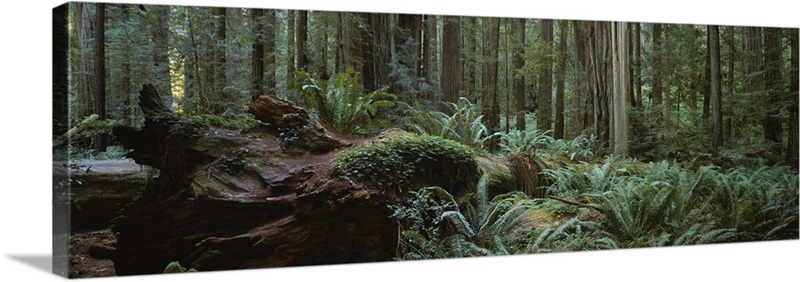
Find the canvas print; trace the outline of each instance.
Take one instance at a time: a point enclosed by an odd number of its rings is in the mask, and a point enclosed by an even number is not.
[[[54,272],[72,278],[511,255],[798,239],[798,28],[789,28],[406,14],[71,2],[53,9],[53,158]]]

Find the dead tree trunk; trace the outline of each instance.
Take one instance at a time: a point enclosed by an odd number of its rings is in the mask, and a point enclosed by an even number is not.
[[[114,132],[124,146],[134,150],[128,155],[138,163],[150,165],[160,170],[158,178],[143,197],[126,209],[113,228],[118,240],[112,259],[118,275],[161,273],[170,262],[179,261],[181,265],[201,271],[381,261],[389,261],[395,256],[398,226],[390,217],[392,212],[386,205],[402,203],[407,192],[345,180],[332,174],[330,164],[337,151],[395,138],[397,129],[370,140],[330,132],[304,110],[274,96],[262,96],[252,102],[249,110],[263,125],[242,132],[212,127],[204,128],[181,119],[166,108],[152,86],[146,84],[139,99],[146,118],[144,129],[116,128]],[[412,180],[420,187],[453,183],[450,187],[441,187],[449,191],[473,187],[480,169],[488,173],[492,171],[518,171],[530,166],[504,160],[477,160],[473,163],[450,163],[438,160],[433,165],[438,168],[467,171],[469,175],[442,177],[448,173],[411,175]],[[524,171],[528,178],[522,181],[507,177],[494,179],[497,185],[512,186],[520,181],[531,190],[531,174],[539,182],[540,169],[534,167]]]

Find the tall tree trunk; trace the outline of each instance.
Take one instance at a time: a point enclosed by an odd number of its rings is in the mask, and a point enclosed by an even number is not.
[[[461,25],[460,28],[461,32],[460,43],[459,63],[460,67],[460,87],[461,95],[467,97],[468,99],[476,101],[480,99],[478,94],[480,86],[479,69],[483,66],[479,64],[482,52],[479,47],[478,34],[483,32],[477,25],[477,17],[465,17],[460,20]]]
[[[628,150],[628,136],[626,106],[628,104],[630,92],[629,74],[630,64],[629,58],[630,50],[629,40],[630,34],[628,30],[628,23],[618,22],[611,23],[613,61],[612,60],[613,76],[613,111],[612,124],[614,135],[613,134],[612,145],[613,151],[616,156],[623,157],[627,156]]]
[[[705,69],[705,79],[703,83],[704,87],[703,94],[703,98],[702,119],[708,119],[710,112],[710,94],[712,90],[711,88],[711,84],[714,80],[712,77],[712,68],[711,64],[712,56],[710,48],[712,43],[711,42],[710,31],[708,31],[706,38],[706,44]]]
[[[218,7],[213,9],[213,15],[215,19],[214,55],[213,80],[214,81],[213,86],[214,97],[218,97],[219,100],[214,103],[214,107],[212,109],[213,113],[220,114],[224,112],[226,108],[226,104],[231,100],[224,89],[227,84],[226,67],[226,51],[227,47],[226,38],[226,15],[227,9]]]
[[[576,73],[575,78],[575,92],[573,95],[573,111],[577,113],[573,127],[576,134],[583,134],[584,129],[590,127],[591,121],[589,110],[592,108],[589,107],[592,94],[590,87],[591,76],[589,74],[588,65],[589,67],[587,43],[591,40],[584,31],[585,22],[572,21],[575,50],[575,61]],[[580,97],[584,97],[583,101]]]
[[[661,24],[653,24],[653,39],[652,46],[653,50],[651,66],[652,70],[652,81],[651,104],[658,105],[662,104],[662,88],[661,84],[662,74],[662,64],[661,59],[662,55],[661,36],[662,31]]]
[[[306,42],[308,38],[308,11],[303,10],[301,11],[297,11],[296,38],[296,46],[295,48],[297,56],[296,71],[307,71],[308,60]]]
[[[154,71],[152,77],[155,85],[158,89],[159,93],[163,93],[162,98],[167,106],[172,107],[173,102],[171,85],[170,62],[168,54],[170,48],[168,39],[169,31],[168,19],[169,17],[169,6],[153,6],[151,10],[156,18],[154,24],[151,28],[151,31],[155,48],[153,51],[153,65]]]
[[[484,93],[482,103],[482,112],[486,118],[486,126],[491,133],[497,131],[499,123],[498,71],[499,42],[500,30],[500,18],[486,17],[483,21],[483,56],[484,60],[482,74],[482,89]],[[496,142],[490,142],[488,146],[490,151],[494,149]]]
[[[259,96],[264,95],[264,67],[265,39],[264,28],[265,22],[263,9],[253,9],[252,12],[253,27],[254,41],[253,45],[252,66],[251,96],[251,100],[256,100]]]
[[[592,103],[593,122],[595,130],[595,134],[601,144],[611,145],[610,132],[610,128],[609,95],[613,90],[608,78],[611,72],[611,62],[613,59],[608,57],[611,55],[610,48],[610,24],[605,22],[590,22],[587,31],[591,38],[587,53],[591,64],[589,69],[592,76],[592,84],[591,88],[593,92],[591,103]]]
[[[567,21],[564,20],[559,22],[560,26],[559,41],[559,51],[558,60],[556,64],[556,86],[555,109],[555,119],[554,138],[559,139],[564,139],[564,99],[565,85],[567,50],[567,31],[568,25]]]
[[[372,68],[374,72],[373,76],[374,80],[373,84],[375,88],[367,91],[374,90],[386,86],[390,87],[390,92],[398,93],[392,84],[389,78],[390,71],[389,66],[395,53],[394,36],[394,32],[396,25],[395,15],[391,14],[369,13],[371,32],[371,38],[371,44],[372,64]]]
[[[459,78],[460,70],[459,58],[461,41],[461,37],[459,17],[451,16],[445,16],[444,19],[442,37],[442,49],[441,80],[440,82],[443,102],[450,102],[454,103],[458,100],[460,84]]]
[[[426,15],[424,19],[425,21],[424,46],[423,72],[426,82],[434,89],[438,89],[438,83],[437,76],[438,72],[437,67],[437,53],[436,53],[438,42],[437,43],[438,33],[437,19],[435,15]],[[432,95],[431,97],[426,97],[429,99],[433,99]]]
[[[798,78],[800,75],[798,72],[798,29],[790,29],[788,35],[791,54],[790,57],[791,65],[789,79],[789,91],[790,101],[788,123],[788,141],[786,155],[786,161],[791,165],[796,168],[798,167],[798,120],[800,117],[798,117]]]
[[[93,102],[94,93],[93,88],[91,57],[93,45],[91,45],[92,33],[92,22],[89,17],[89,5],[85,3],[75,2],[75,31],[79,46],[77,58],[75,81],[76,86],[80,103],[80,107],[78,110],[78,117],[83,117],[91,115],[94,107]]]
[[[275,89],[277,84],[276,71],[276,32],[278,24],[275,10],[267,10],[263,12],[265,21],[263,28],[263,37],[262,39],[264,43],[264,57],[263,61],[264,65],[262,68],[266,73],[264,76],[264,91],[270,95],[275,94]]]
[[[296,27],[295,29],[296,23],[296,12],[292,10],[287,10],[287,58],[288,62],[287,67],[287,80],[293,79],[297,69],[296,64],[296,57],[297,53],[296,48]]]
[[[69,69],[69,45],[68,22],[69,4],[63,4],[53,9],[52,16],[52,81],[53,96],[52,103],[53,110],[52,125],[52,136],[60,136],[69,130],[69,83],[68,79]]]
[[[712,118],[712,142],[711,147],[716,150],[723,146],[722,121],[722,104],[721,81],[720,50],[719,27],[711,25],[707,27],[708,39],[708,45],[710,61],[710,88],[711,92],[710,94]]]
[[[781,67],[782,63],[781,56],[782,47],[781,33],[781,29],[777,28],[764,28],[764,57],[765,69],[764,74],[767,104],[766,115],[763,121],[764,135],[764,139],[775,143],[775,149],[779,149],[782,143],[781,105],[782,95],[785,95],[784,85],[781,74]]]
[[[734,95],[736,82],[735,77],[735,59],[736,61],[735,32],[733,26],[727,26],[726,29],[728,48],[728,65],[727,70],[728,74],[727,87],[727,95]],[[731,140],[733,135],[732,118],[731,116],[732,112],[730,109],[723,109],[723,118],[724,122],[723,131],[724,139]]]
[[[516,113],[516,129],[521,130],[526,130],[525,113],[526,115],[525,98],[526,92],[525,77],[522,73],[518,73],[515,77],[514,89],[515,93]],[[523,68],[525,63],[523,59],[524,50],[525,46],[526,20],[525,18],[520,18],[515,20],[516,23],[517,47],[514,54],[514,69],[519,70]]]
[[[541,21],[540,32],[540,39],[546,47],[545,49],[547,53],[543,59],[542,57],[542,68],[539,74],[538,92],[537,99],[537,127],[541,132],[552,130],[552,67],[553,63],[551,54],[550,53],[553,42],[553,20],[543,19]]]
[[[641,46],[642,40],[641,29],[642,23],[635,23],[634,28],[635,28],[634,45],[635,58],[634,60],[635,70],[633,75],[635,79],[634,94],[634,98],[636,102],[634,106],[638,107],[642,106],[642,102],[643,98],[642,93],[642,61]]]
[[[744,81],[743,88],[743,92],[753,97],[759,98],[749,100],[750,104],[757,105],[763,99],[763,95],[760,95],[764,88],[763,77],[763,59],[762,36],[761,27],[744,27],[742,65]],[[762,121],[750,115],[744,117],[744,122],[751,123]]]
[[[100,121],[107,119],[106,106],[106,81],[105,58],[105,18],[106,16],[104,3],[96,3],[95,28],[94,53],[95,73],[94,71],[95,80],[94,105],[93,112],[98,115]],[[107,146],[107,137],[104,133],[93,140],[95,149],[99,152],[105,151]]]

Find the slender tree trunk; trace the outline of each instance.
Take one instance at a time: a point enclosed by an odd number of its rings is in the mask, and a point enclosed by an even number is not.
[[[296,46],[296,27],[295,29],[296,12],[292,10],[287,10],[287,58],[288,62],[287,67],[287,80],[294,78],[297,69],[296,64],[296,58],[297,52],[295,48]]]
[[[718,26],[707,26],[708,38],[708,45],[710,61],[710,88],[711,92],[710,94],[712,118],[712,142],[711,147],[716,150],[717,150],[723,146],[722,121],[722,104],[721,81],[720,52],[720,47],[719,30]]]
[[[169,50],[169,39],[168,41],[169,29],[168,21],[169,15],[169,6],[153,6],[152,11],[155,16],[155,24],[151,27],[151,31],[155,48],[153,54],[153,61],[154,73],[152,76],[154,83],[167,106],[172,107],[173,103],[171,86],[170,63],[168,54]]]
[[[484,19],[483,24],[483,56],[484,60],[482,74],[482,89],[484,94],[482,102],[482,111],[486,119],[486,126],[491,133],[497,131],[499,123],[498,67],[500,24],[499,18],[493,18],[489,17]],[[493,150],[496,142],[490,142],[489,149]]]
[[[711,35],[709,30],[706,37],[706,44],[707,48],[706,52],[705,73],[705,81],[703,82],[704,88],[703,94],[703,98],[702,119],[708,119],[710,112],[710,96],[712,89],[711,83],[715,80],[712,77],[712,61],[711,55]]]
[[[728,73],[727,88],[727,95],[734,95],[736,82],[735,77],[735,62],[736,58],[735,35],[734,26],[727,26],[726,29],[728,48],[728,65],[727,69]],[[733,135],[732,118],[731,116],[732,110],[723,108],[723,114],[724,126],[723,135],[725,140],[731,140]]]
[[[458,99],[460,86],[459,79],[460,69],[459,58],[461,41],[459,17],[445,16],[444,19],[442,46],[441,84],[441,91],[443,96],[442,101],[455,103]]]
[[[612,145],[613,151],[616,156],[623,157],[627,156],[628,150],[628,135],[626,105],[628,104],[630,92],[629,74],[630,64],[629,58],[630,54],[630,33],[628,30],[628,23],[618,22],[611,23],[613,57],[612,66],[614,75],[613,80],[614,91],[613,92],[613,114],[612,121],[614,136],[613,134]]]
[[[567,36],[567,31],[568,25],[566,21],[560,21],[559,46],[559,53],[558,60],[556,64],[556,86],[555,109],[555,119],[554,138],[559,139],[564,139],[564,98],[565,86],[566,66]]]
[[[230,102],[230,99],[226,92],[225,88],[227,84],[226,67],[227,46],[226,39],[226,16],[227,8],[213,8],[213,15],[216,20],[215,27],[214,49],[213,86],[214,97],[218,97],[219,100],[214,102],[213,113],[220,114],[224,112],[226,107],[226,104]]]
[[[552,92],[553,60],[549,53],[551,49],[549,49],[553,44],[553,20],[543,19],[541,21],[540,38],[545,46],[548,53],[542,60],[542,68],[539,77],[539,88],[537,100],[537,128],[541,131],[547,131],[552,129]]]
[[[264,60],[265,54],[264,46],[265,48],[264,37],[264,10],[260,9],[253,9],[252,11],[253,29],[254,37],[252,61],[252,71],[251,94],[251,100],[256,100],[259,96],[264,95]]]
[[[642,40],[641,29],[642,23],[635,23],[635,38],[634,46],[635,52],[635,57],[634,61],[635,67],[634,75],[635,79],[635,84],[634,88],[635,90],[634,95],[636,102],[636,107],[642,106],[642,102],[643,98],[642,93],[642,61],[641,46]]]
[[[262,34],[263,34],[264,50],[263,69],[266,73],[264,76],[264,90],[267,94],[271,95],[275,94],[275,89],[277,84],[276,71],[276,34],[277,27],[278,25],[276,17],[276,10],[267,10],[263,12],[265,21]]]
[[[372,55],[372,68],[374,72],[373,76],[374,80],[373,85],[375,88],[368,90],[369,91],[377,89],[381,87],[388,86],[393,93],[398,93],[392,84],[389,78],[390,71],[389,66],[394,55],[394,30],[396,25],[393,18],[397,15],[389,14],[370,13],[368,17],[370,19],[371,37],[366,37],[371,39],[371,47],[370,51]]]
[[[93,98],[94,96],[92,74],[92,48],[95,48],[91,45],[92,35],[92,22],[89,17],[89,5],[80,2],[76,2],[75,15],[75,31],[79,46],[77,64],[76,87],[78,92],[80,108],[78,110],[78,117],[90,116],[94,109],[94,103]]]
[[[95,78],[94,107],[93,112],[98,115],[100,121],[107,119],[106,104],[106,80],[105,57],[105,21],[106,15],[104,3],[96,3],[95,28],[95,38],[94,42],[95,56],[94,60],[95,66]],[[106,150],[107,144],[107,137],[104,133],[94,139],[95,148],[98,152],[102,152]]]
[[[308,11],[303,10],[301,11],[297,11],[296,41],[296,46],[295,48],[297,55],[296,71],[307,71],[308,60],[306,42],[308,38]]]
[[[789,164],[796,168],[798,167],[798,119],[800,118],[798,115],[798,77],[800,77],[798,70],[798,29],[790,29],[788,35],[791,54],[790,57],[791,65],[789,79],[789,91],[790,101],[788,123],[788,142],[786,154],[786,159]]]
[[[661,54],[662,53],[661,46],[661,35],[662,31],[661,24],[653,24],[653,40],[652,44],[653,52],[651,66],[653,74],[652,77],[652,83],[651,104],[658,105],[662,104],[662,88],[661,84],[662,74],[661,69],[662,71]]]
[[[423,73],[427,83],[434,89],[439,89],[437,76],[438,72],[437,67],[437,54],[436,52],[438,43],[437,41],[438,35],[437,18],[433,15],[425,15],[425,22],[424,45]],[[432,95],[431,97],[426,97],[429,99],[433,99]]]
[[[780,96],[785,95],[785,90],[781,74],[781,68],[782,62],[781,58],[782,44],[782,36],[781,29],[777,28],[764,28],[764,54],[765,70],[764,74],[767,104],[766,115],[763,121],[764,135],[764,139],[775,143],[778,150],[781,147],[782,141],[781,107],[779,106],[782,100]]]
[[[516,113],[516,129],[521,130],[526,130],[525,116],[526,112],[525,101],[526,90],[525,77],[522,73],[518,73],[515,77],[514,89],[515,93]],[[514,70],[521,70],[524,66],[524,62],[523,57],[525,45],[526,19],[520,18],[515,20],[516,23],[517,47],[514,54]]]

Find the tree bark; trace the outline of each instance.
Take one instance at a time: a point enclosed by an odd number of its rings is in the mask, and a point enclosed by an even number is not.
[[[641,29],[642,23],[635,23],[635,40],[634,44],[635,54],[635,70],[633,75],[635,79],[634,94],[636,103],[635,106],[638,107],[642,106],[642,102],[643,98],[642,93],[642,61],[641,46],[642,40]]]
[[[522,73],[518,73],[518,70],[522,69],[525,63],[523,59],[525,45],[526,27],[526,19],[520,18],[515,20],[516,23],[517,47],[514,54],[514,68],[516,73],[514,86],[516,110],[516,130],[526,130],[526,124],[525,117],[527,110],[525,106],[526,98],[525,100],[526,92],[525,77]]]
[[[612,126],[614,134],[612,142],[612,146],[614,154],[620,157],[626,157],[628,153],[628,134],[627,123],[628,121],[626,107],[628,104],[630,92],[630,84],[629,71],[630,67],[629,54],[630,53],[628,23],[620,22],[613,22],[611,28],[613,41],[612,42],[612,47],[614,59],[612,65],[614,75],[613,108]]]
[[[113,129],[125,147],[133,149],[129,156],[139,163],[160,169],[159,177],[138,201],[128,208],[113,228],[118,240],[112,256],[117,275],[161,273],[169,262],[179,261],[181,265],[203,271],[382,261],[391,261],[397,247],[398,227],[387,206],[402,203],[409,191],[383,188],[364,182],[347,181],[332,173],[329,164],[338,151],[387,140],[407,133],[393,129],[369,140],[330,133],[304,110],[272,95],[261,96],[250,105],[250,113],[266,124],[244,132],[202,127],[183,121],[162,104],[154,87],[147,84],[141,92],[141,107],[145,114],[145,126],[141,129],[122,127]],[[408,178],[413,187],[439,186],[455,195],[466,193],[462,187],[474,187],[481,166],[492,166],[494,170],[505,170],[524,177],[497,178],[493,187],[533,191],[544,185],[540,177],[541,169],[535,160],[528,158],[492,158],[478,162],[477,157],[474,162],[435,161],[429,165],[438,173],[427,173],[423,169]],[[283,138],[290,131],[299,135],[294,141]]]
[[[500,29],[500,22],[499,18],[483,18],[483,58],[484,60],[482,72],[482,89],[484,94],[482,101],[482,112],[486,118],[486,126],[490,133],[497,131],[499,124],[498,70],[499,43]],[[492,150],[496,144],[493,141],[487,146]]]
[[[554,138],[563,140],[565,127],[564,124],[564,101],[565,85],[567,50],[567,31],[568,25],[566,21],[560,21],[559,45],[558,60],[556,64],[556,86],[555,109],[555,119]]]
[[[221,114],[226,110],[226,105],[230,100],[226,92],[225,87],[227,85],[226,64],[227,47],[226,38],[226,16],[227,8],[213,8],[213,16],[215,19],[215,27],[213,52],[214,56],[213,71],[213,94],[218,100],[213,103],[212,112],[216,114]]]
[[[295,14],[296,12],[292,10],[287,10],[287,58],[288,62],[287,67],[287,81],[293,79],[297,69],[296,64],[296,57],[297,53],[295,48],[296,42],[296,33],[295,22],[296,18]]]
[[[662,88],[661,84],[662,78],[662,64],[661,60],[662,54],[661,36],[662,31],[661,24],[653,24],[652,28],[653,32],[652,53],[652,58],[651,67],[653,71],[652,78],[652,87],[651,98],[652,104],[657,105],[662,104]]]
[[[423,50],[424,54],[422,62],[423,67],[422,68],[423,76],[432,89],[439,89],[437,76],[438,72],[437,65],[438,60],[437,59],[438,56],[436,51],[438,43],[437,39],[438,37],[438,26],[436,16],[431,15],[424,16],[425,25]],[[427,97],[429,99],[433,99],[431,92],[431,96]]]
[[[65,133],[69,128],[69,82],[68,78],[69,72],[69,43],[68,22],[69,4],[64,4],[53,9],[52,14],[52,84],[53,92],[52,105],[53,109],[52,126],[52,136],[59,136]]]
[[[154,70],[152,76],[156,86],[163,95],[163,99],[168,106],[173,104],[170,76],[170,61],[168,53],[170,48],[169,43],[169,26],[168,22],[169,16],[169,6],[153,6],[152,11],[156,19],[154,24],[151,29],[153,40],[155,47],[153,51],[153,66]]]
[[[723,145],[722,122],[722,102],[721,83],[720,50],[719,27],[711,25],[707,27],[708,38],[709,46],[708,44],[710,61],[710,84],[711,92],[710,94],[712,118],[712,139],[711,147],[716,150],[720,149]]]
[[[547,131],[553,129],[552,120],[552,80],[553,70],[552,72],[553,62],[551,52],[553,44],[553,20],[541,19],[540,38],[545,46],[546,54],[544,58],[542,58],[542,67],[539,74],[539,78],[537,100],[537,128],[541,131]]]
[[[296,71],[308,71],[307,69],[308,59],[306,42],[308,38],[308,11],[303,10],[297,11],[296,38],[296,46],[295,48],[297,56]]]
[[[789,109],[788,126],[788,141],[786,155],[786,159],[789,164],[796,168],[798,167],[798,119],[800,118],[798,115],[798,78],[800,75],[798,72],[798,30],[796,29],[787,31],[790,33],[788,37],[790,42],[789,42],[791,54],[790,57],[791,65],[789,79],[789,101],[794,101],[794,103],[790,103]]]
[[[264,75],[265,44],[264,41],[265,37],[264,30],[264,9],[253,9],[252,12],[253,30],[254,38],[252,60],[252,70],[251,93],[251,100],[256,100],[259,96],[264,95],[265,86]]]
[[[96,3],[95,25],[94,56],[95,70],[94,74],[95,78],[95,84],[93,112],[98,115],[100,120],[107,120],[106,103],[106,80],[105,57],[105,20],[106,16],[104,3]],[[106,151],[108,135],[102,134],[93,139],[94,147],[99,152]]]
[[[764,28],[764,58],[765,68],[764,75],[766,94],[766,114],[763,120],[764,136],[765,141],[772,141],[777,152],[782,145],[781,107],[779,106],[781,102],[781,96],[785,95],[785,90],[781,74],[781,67],[783,63],[781,59],[781,53],[783,49],[781,37],[782,37],[781,29],[777,28]]]
[[[441,81],[440,81],[442,96],[442,101],[453,103],[457,102],[459,96],[460,80],[460,69],[459,57],[461,46],[461,37],[459,17],[449,16],[445,16],[442,37],[442,52]]]

